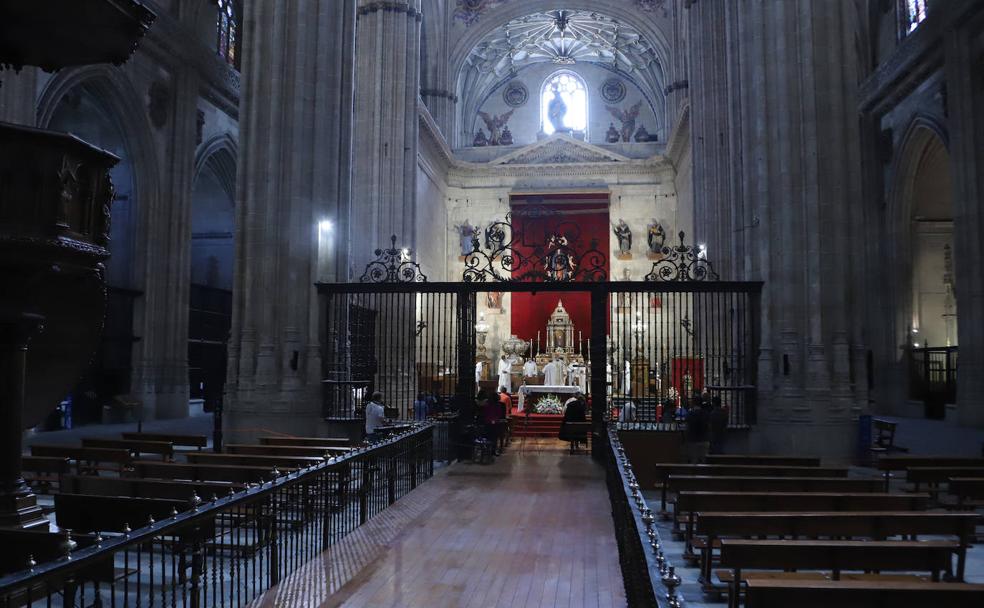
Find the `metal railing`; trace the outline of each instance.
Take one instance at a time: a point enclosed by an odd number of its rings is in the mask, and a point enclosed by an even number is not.
[[[682,581],[664,555],[659,534],[655,526],[655,516],[648,507],[624,449],[621,445],[615,425],[609,424],[607,448],[600,453],[606,470],[606,478],[611,505],[623,581],[629,606],[666,606],[674,608],[684,605],[683,600],[676,590]]]
[[[912,398],[924,400],[937,400],[943,403],[955,403],[956,398],[959,347],[934,347],[912,348],[910,354],[910,393]]]
[[[259,596],[433,475],[433,424],[423,424],[401,434],[310,467],[278,476],[267,482],[230,495],[203,501],[193,498],[187,510],[132,531],[125,523],[118,532],[97,532],[91,546],[73,551],[72,543],[65,543],[62,557],[0,579],[0,603],[1,607],[26,606],[243,606]]]

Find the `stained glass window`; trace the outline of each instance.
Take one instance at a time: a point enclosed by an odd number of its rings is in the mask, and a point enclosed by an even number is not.
[[[219,55],[231,65],[238,66],[237,55],[238,48],[237,44],[238,28],[238,21],[235,9],[233,5],[233,0],[218,0],[217,31],[217,50]]]
[[[586,89],[583,79],[574,72],[565,71],[555,73],[546,79],[541,90],[541,123],[543,132],[548,135],[556,131],[567,132],[577,131],[585,132],[587,128],[587,120],[588,114]]]
[[[916,29],[921,22],[926,18],[927,12],[927,0],[903,0],[904,7],[905,23],[904,33],[908,34]]]

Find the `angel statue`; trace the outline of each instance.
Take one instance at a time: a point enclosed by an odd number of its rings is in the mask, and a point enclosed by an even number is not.
[[[480,110],[478,113],[485,123],[489,131],[488,143],[493,146],[500,145],[503,130],[515,109],[511,109],[500,116],[491,115]]]
[[[642,101],[639,101],[627,110],[623,110],[617,107],[606,105],[606,109],[617,119],[621,122],[621,140],[624,142],[630,142],[635,130],[635,122],[640,112]]]

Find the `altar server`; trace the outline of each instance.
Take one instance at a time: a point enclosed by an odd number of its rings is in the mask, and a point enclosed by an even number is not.
[[[504,387],[508,390],[511,389],[511,365],[505,355],[501,355],[498,365],[498,384],[500,387]]]
[[[523,367],[523,375],[524,379],[535,378],[538,372],[536,364],[533,358],[529,358],[525,363]]]
[[[544,367],[544,384],[547,386],[561,386],[565,385],[565,366],[557,357]]]

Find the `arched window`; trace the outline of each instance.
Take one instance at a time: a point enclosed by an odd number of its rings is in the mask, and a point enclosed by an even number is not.
[[[238,31],[238,19],[233,0],[218,0],[218,11],[216,28],[217,32],[217,52],[229,64],[238,67],[238,47],[237,43]]]
[[[582,78],[573,72],[564,70],[553,74],[546,79],[541,89],[541,129],[547,135],[557,132],[586,132],[588,112],[586,87]]]
[[[902,0],[904,21],[903,24],[903,34],[907,34],[915,30],[922,21],[925,20],[927,13],[927,0]]]

